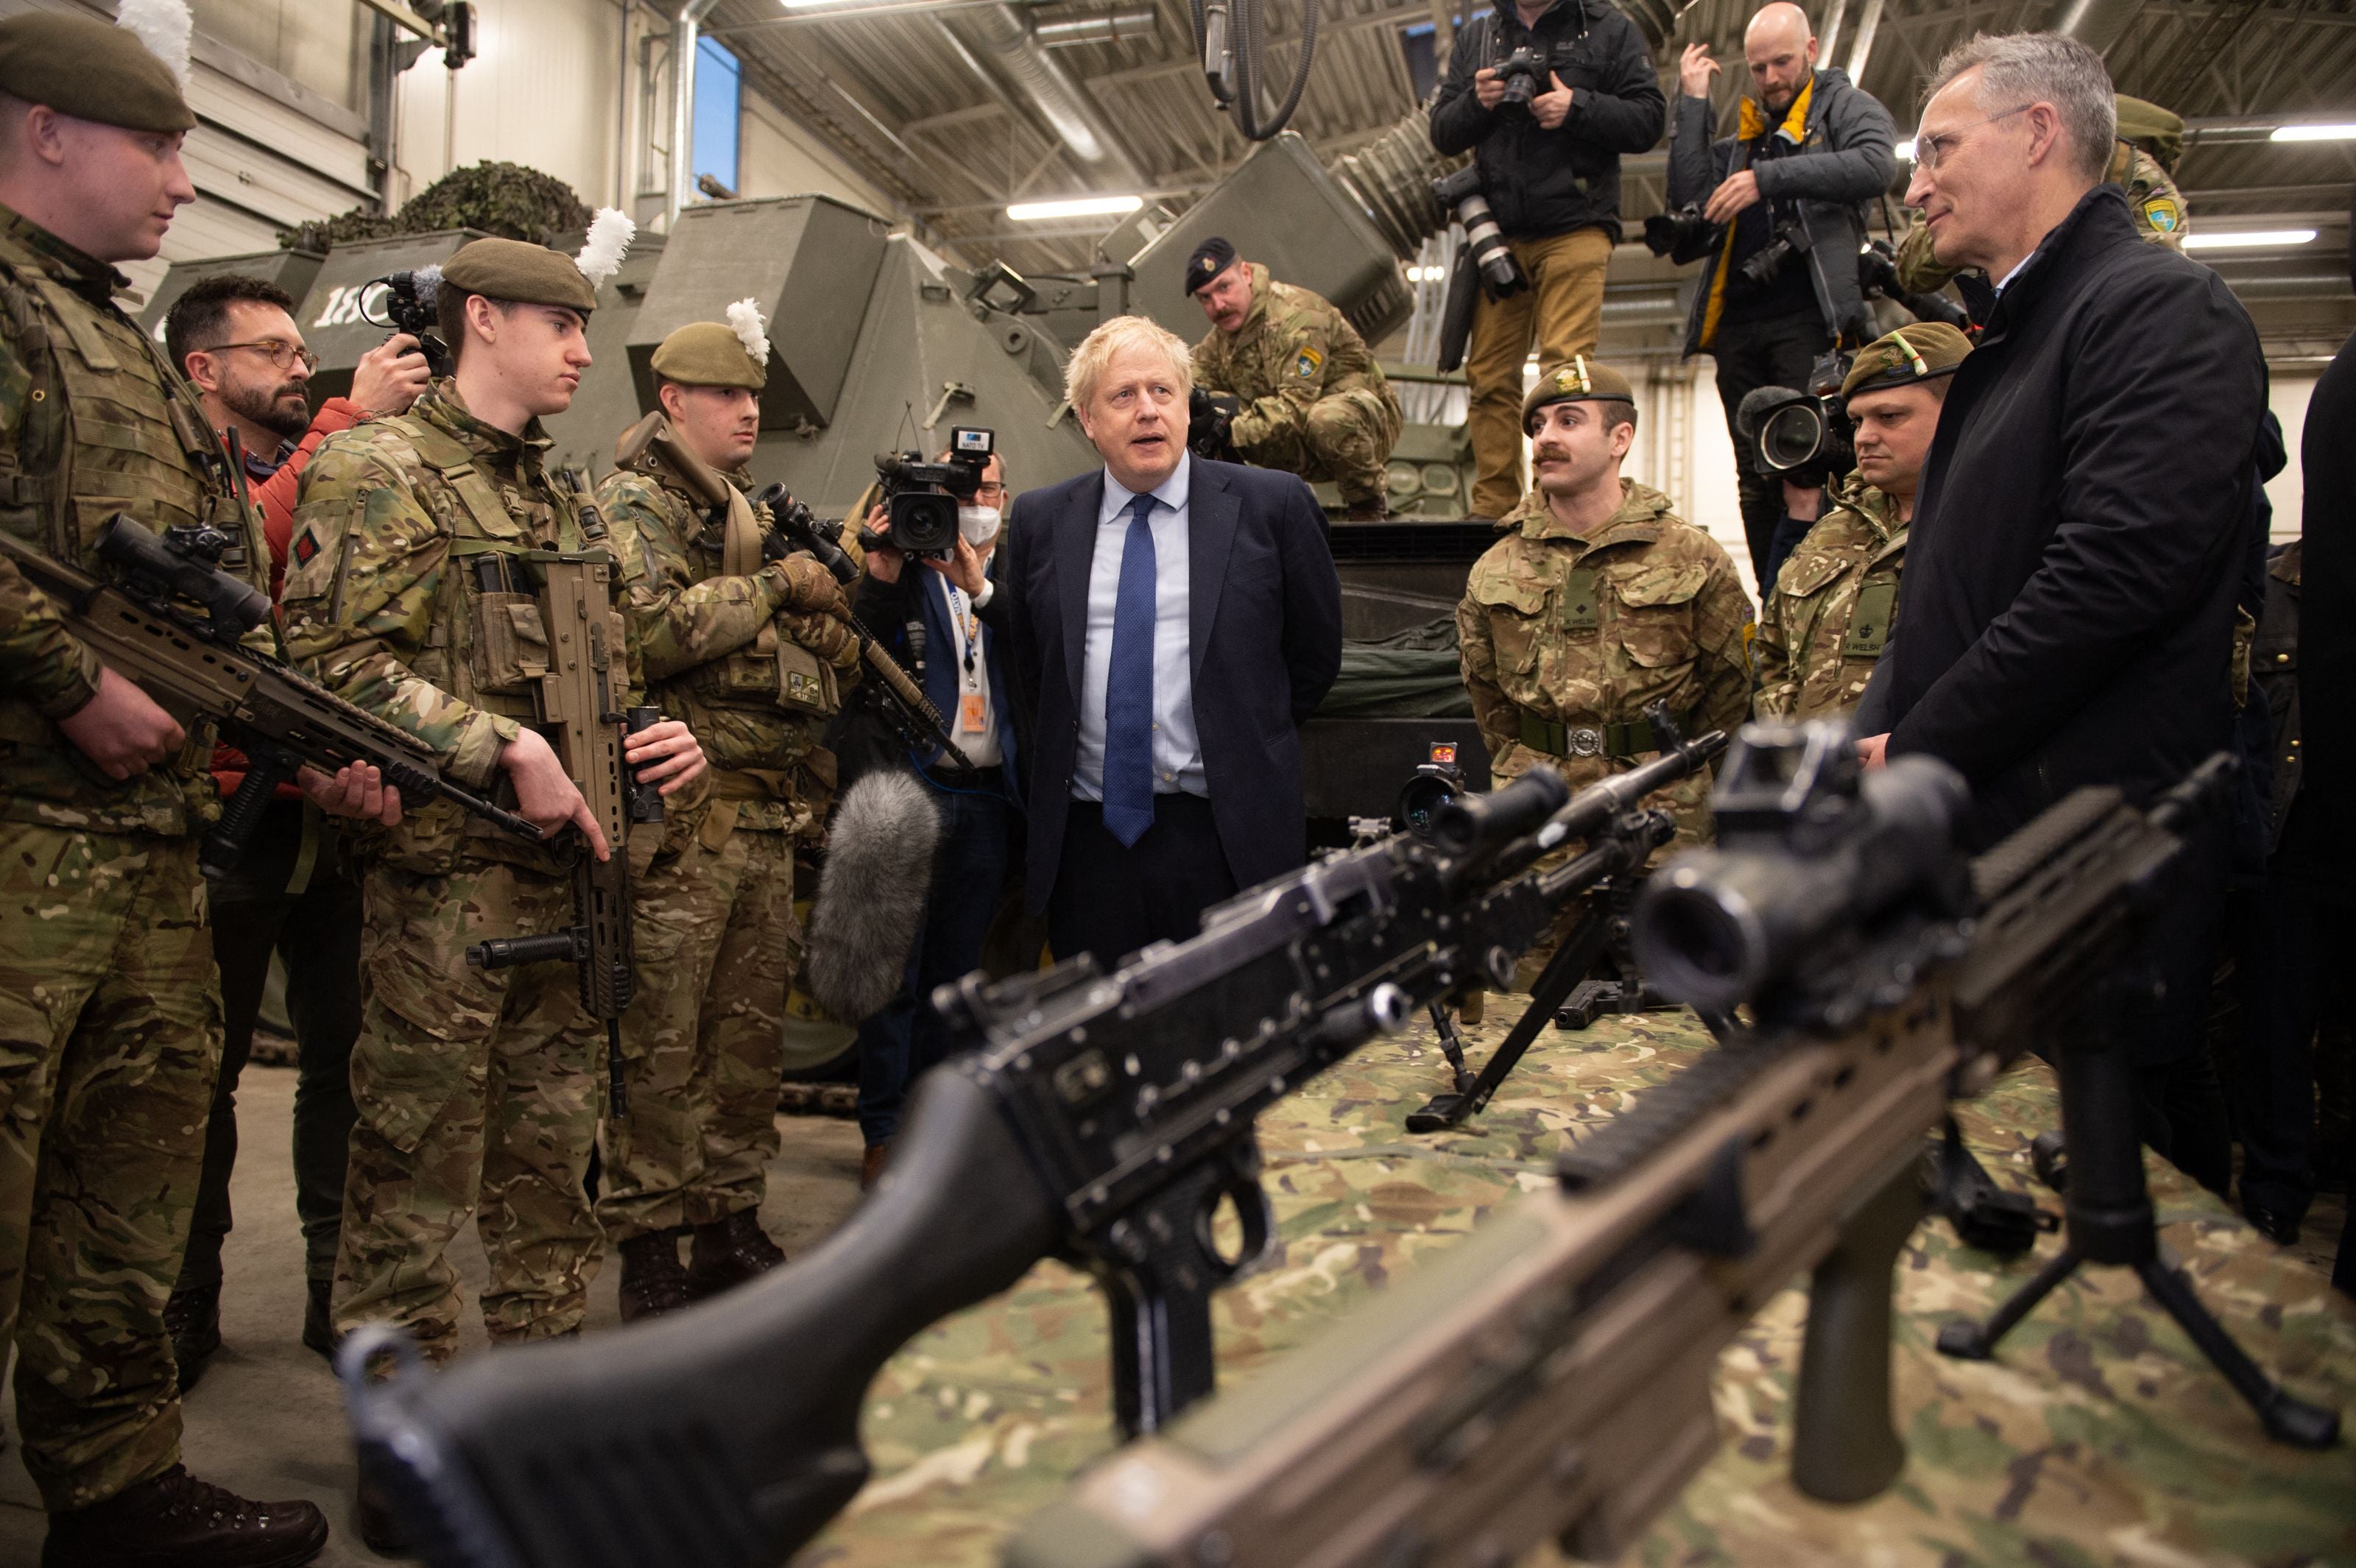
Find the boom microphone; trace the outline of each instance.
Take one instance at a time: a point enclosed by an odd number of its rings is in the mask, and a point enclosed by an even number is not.
[[[862,777],[844,794],[832,823],[811,919],[805,978],[808,994],[838,1020],[854,1024],[884,1007],[899,990],[922,916],[941,829],[938,813],[927,786],[905,770],[881,770]]]

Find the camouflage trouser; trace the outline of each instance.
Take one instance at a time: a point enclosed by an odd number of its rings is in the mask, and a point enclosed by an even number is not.
[[[1371,390],[1353,389],[1318,400],[1297,420],[1273,428],[1248,442],[1237,442],[1238,454],[1256,465],[1290,471],[1310,481],[1329,480],[1336,484],[1347,504],[1371,501],[1385,495],[1385,465],[1399,434],[1399,417],[1385,400]]]
[[[455,1349],[462,1295],[445,1248],[472,1212],[489,1265],[482,1313],[494,1340],[550,1337],[579,1327],[599,1254],[599,1235],[583,1184],[595,1134],[605,1029],[579,1008],[576,971],[565,963],[482,972],[466,964],[466,945],[487,937],[546,933],[573,923],[570,881],[508,866],[467,859],[453,875],[429,878],[380,865],[367,876],[361,959],[364,1020],[351,1060],[356,1112],[333,1297],[338,1332],[375,1320],[409,1327],[432,1359],[445,1360]]]
[[[0,1356],[12,1337],[17,1352],[16,1386],[26,1466],[52,1511],[88,1506],[162,1471],[178,1459],[181,1423],[176,1369],[161,1317],[187,1240],[220,1041],[220,1002],[195,841],[0,823]]]
[[[776,1120],[781,1080],[784,1004],[794,965],[793,837],[785,832],[738,828],[714,849],[691,834],[676,859],[659,861],[637,886],[633,919],[640,980],[622,1032],[629,1072],[629,1116],[606,1126],[603,1185],[596,1215],[609,1240],[617,1243],[648,1232],[713,1222],[762,1202],[767,1162],[780,1147]],[[736,803],[723,800],[712,809],[734,811]]]

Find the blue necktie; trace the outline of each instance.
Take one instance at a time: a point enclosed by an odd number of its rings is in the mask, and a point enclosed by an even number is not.
[[[1154,643],[1156,614],[1156,553],[1149,519],[1155,502],[1150,494],[1133,499],[1119,576],[1106,697],[1106,740],[1102,775],[1104,827],[1125,847],[1133,846],[1153,823],[1152,728]]]

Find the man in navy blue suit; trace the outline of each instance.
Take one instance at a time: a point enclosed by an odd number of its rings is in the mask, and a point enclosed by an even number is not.
[[[939,748],[907,759],[933,789],[942,820],[923,926],[912,946],[905,985],[890,1004],[861,1023],[859,1115],[866,1143],[863,1185],[879,1175],[912,1082],[948,1055],[948,1040],[940,1019],[924,997],[980,965],[983,944],[1002,894],[1020,816],[1014,701],[997,632],[996,585],[989,577],[1007,501],[1002,459],[992,456],[973,500],[959,507],[960,536],[953,560],[926,560],[927,571],[911,571],[902,552],[886,547],[870,550],[857,608],[861,620],[894,640],[894,655],[905,657],[905,624],[920,615],[925,631],[922,682],[932,705],[944,717],[969,773],[945,771]],[[867,518],[872,530],[889,532],[880,506]]]
[[[1120,317],[1099,325],[1076,350],[1067,368],[1067,398],[1105,466],[1070,481],[1024,495],[1001,573],[1005,645],[1032,712],[1026,884],[1032,910],[1047,913],[1050,944],[1059,958],[1087,951],[1107,967],[1149,943],[1194,935],[1201,911],[1237,891],[1303,864],[1307,839],[1297,730],[1333,685],[1341,657],[1340,592],[1323,516],[1307,486],[1292,475],[1205,460],[1188,453],[1189,350],[1179,338],[1142,317]]]

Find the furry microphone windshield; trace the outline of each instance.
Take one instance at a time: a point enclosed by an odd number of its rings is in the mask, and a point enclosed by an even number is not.
[[[809,923],[810,933],[804,977],[809,995],[838,1020],[853,1024],[882,1008],[899,991],[923,912],[940,832],[939,814],[927,787],[909,773],[886,769],[862,777],[845,793],[829,831],[827,852]]]

